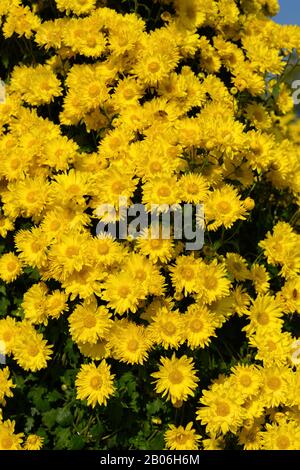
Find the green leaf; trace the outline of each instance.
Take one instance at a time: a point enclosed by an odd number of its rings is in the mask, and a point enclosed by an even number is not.
[[[70,444],[70,449],[73,450],[79,450],[83,449],[85,445],[85,441],[84,440],[80,435],[77,435],[73,437]]]
[[[56,422],[62,426],[67,426],[72,423],[73,419],[73,417],[69,409],[67,408],[58,408],[58,410],[56,418]]]
[[[101,422],[99,422],[93,426],[90,431],[91,434],[94,439],[98,439],[103,435],[104,431],[105,431],[104,426]]]
[[[60,399],[62,399],[63,395],[59,392],[57,390],[53,390],[47,394],[47,400],[51,403],[53,403],[59,400]]]
[[[147,411],[148,412],[150,416],[155,414],[164,407],[164,403],[158,398],[153,401],[149,403],[146,405]]]
[[[34,425],[34,421],[33,417],[29,416],[26,419],[26,421],[24,429],[26,433],[29,433],[33,427]]]
[[[157,433],[155,436],[148,444],[148,449],[151,450],[159,450],[164,448],[164,436],[162,432]]]
[[[70,429],[71,428],[62,428],[58,427],[56,430],[55,449],[58,450],[64,449],[68,449],[72,438],[72,433]]]
[[[45,426],[50,429],[53,427],[56,422],[57,413],[57,409],[52,409],[52,410],[45,412],[42,417],[42,421]]]

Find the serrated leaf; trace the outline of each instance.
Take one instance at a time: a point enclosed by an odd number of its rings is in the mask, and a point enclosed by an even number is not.
[[[62,426],[67,426],[72,423],[73,419],[73,417],[69,409],[67,408],[58,408],[57,411],[56,422]]]
[[[33,427],[34,425],[34,421],[33,417],[29,416],[26,419],[26,421],[24,429],[26,433],[29,433]]]
[[[56,450],[67,449],[69,448],[70,442],[72,437],[72,433],[70,429],[71,428],[64,428],[58,427],[56,430],[55,448]]]
[[[52,410],[45,412],[42,417],[42,421],[44,425],[50,429],[53,427],[56,422],[57,413],[57,409],[52,409]]]
[[[84,448],[85,444],[85,442],[81,435],[76,435],[71,439],[70,448],[72,450],[80,450]]]
[[[57,401],[63,397],[63,395],[59,392],[57,390],[53,390],[47,394],[47,400],[51,403],[53,403]]]

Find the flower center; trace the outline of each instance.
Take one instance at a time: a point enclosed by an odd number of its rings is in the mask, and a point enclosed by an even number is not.
[[[74,184],[73,184],[68,187],[68,193],[70,193],[72,195],[78,195],[80,192],[80,188],[78,185]]]
[[[183,374],[177,369],[174,369],[176,370],[171,371],[169,375],[169,379],[172,384],[178,384],[182,382],[184,377],[183,378]]]
[[[14,261],[10,261],[7,265],[7,267],[8,271],[12,272],[16,270],[17,268],[17,263]]]
[[[37,201],[38,197],[37,198],[37,193],[35,191],[31,191],[27,193],[26,199],[29,203],[33,203]]]
[[[93,48],[95,47],[97,43],[96,44],[96,39],[93,37],[88,37],[86,42],[88,47]],[[81,1],[83,0],[79,0]]]
[[[184,267],[182,270],[182,277],[186,280],[190,280],[194,278],[194,270],[192,268],[188,267]]]
[[[134,90],[133,90],[129,88],[128,88],[123,91],[124,98],[129,100],[133,98],[135,94]]]
[[[118,181],[119,182],[114,182],[111,187],[112,190],[114,194],[119,194],[123,191],[124,187],[124,184],[122,182]]]
[[[250,146],[252,151],[254,155],[258,156],[262,155],[263,151],[262,147],[260,145],[256,144],[251,144],[251,146]]]
[[[248,387],[250,386],[252,382],[250,377],[248,376],[250,375],[242,375],[240,378],[240,382],[244,387]]]
[[[209,276],[204,276],[204,279],[205,287],[210,290],[215,289],[217,286],[217,281],[215,277]]]
[[[134,352],[137,351],[139,344],[137,340],[135,339],[131,339],[127,344],[127,348],[130,352]]]
[[[130,291],[129,287],[127,286],[121,286],[118,291],[120,297],[125,298],[127,297]]]
[[[140,269],[137,269],[135,275],[136,279],[137,279],[141,281],[145,280],[146,278],[146,274],[144,270]]]
[[[218,203],[217,206],[220,212],[225,213],[231,212],[230,211],[231,207],[229,203],[226,201],[222,201]]]
[[[114,150],[121,146],[121,141],[118,137],[115,137],[111,138],[111,139],[109,144],[111,149]]]
[[[50,225],[50,229],[53,231],[57,231],[60,227],[61,225],[59,221],[55,220],[53,221],[52,221]]]
[[[11,332],[7,331],[5,331],[2,336],[2,337],[5,343],[6,342],[10,342],[11,338],[12,340],[12,336]]]
[[[95,376],[91,378],[90,383],[91,388],[93,388],[95,390],[99,389],[101,386],[103,382],[102,381],[101,377],[99,376]]]
[[[94,84],[90,86],[88,91],[90,96],[93,97],[95,97],[100,94],[100,88],[98,84]]]
[[[161,247],[162,243],[162,241],[158,239],[153,239],[155,240],[151,240],[150,243],[151,248],[157,249]]]
[[[91,328],[95,327],[97,322],[95,317],[91,314],[89,314],[84,318],[83,322],[85,327],[87,328]]]
[[[216,413],[219,416],[224,417],[226,416],[230,413],[230,409],[229,405],[225,402],[219,402],[217,406]]]
[[[268,324],[269,322],[269,315],[265,312],[258,312],[257,317],[257,322],[261,325],[263,326]]]
[[[42,247],[40,243],[36,241],[35,241],[31,244],[31,248],[34,253],[36,253],[41,250]]]
[[[160,69],[160,64],[158,62],[154,61],[148,64],[148,69],[151,73],[155,73],[159,71]]]
[[[276,440],[277,445],[278,449],[283,450],[287,449],[288,448],[290,444],[290,440],[288,436],[284,435],[279,435]]]
[[[268,379],[267,384],[269,388],[275,391],[279,389],[281,385],[281,380],[277,377],[272,377]]]
[[[187,436],[185,434],[181,433],[179,435],[178,433],[177,439],[176,439],[178,443],[183,444],[187,441]]]
[[[176,328],[174,324],[173,323],[169,321],[170,322],[167,322],[162,325],[162,329],[166,335],[170,336],[174,334],[176,332]]]
[[[170,189],[166,186],[163,186],[159,188],[157,192],[158,196],[163,197],[169,197],[171,193]]]
[[[202,330],[203,328],[203,324],[201,320],[197,319],[193,320],[190,324],[190,329],[194,332],[198,332]]]
[[[37,346],[33,345],[30,345],[28,348],[28,352],[30,356],[34,357],[38,355],[39,351]]]
[[[120,36],[118,39],[118,43],[120,47],[123,47],[127,45],[128,43],[128,39],[125,37]]]
[[[1,439],[2,448],[5,449],[10,449],[12,447],[13,443],[13,439],[10,437],[5,437]]]
[[[197,194],[199,189],[197,184],[195,183],[190,183],[188,187],[187,188],[187,192],[192,195],[196,195]]]
[[[270,353],[271,352],[276,350],[276,343],[274,341],[270,340],[267,343],[267,347]]]
[[[158,162],[152,162],[150,165],[150,170],[154,172],[157,172],[161,170],[161,164]]]
[[[20,160],[18,159],[13,159],[10,163],[11,168],[13,169],[17,169],[20,165]]]
[[[100,243],[102,244],[98,244],[98,246],[97,250],[100,255],[104,255],[108,254],[109,250],[109,248],[107,244],[108,243]]]
[[[67,246],[66,252],[66,256],[73,257],[71,256],[75,256],[79,254],[79,248],[75,246],[69,246],[68,248]]]

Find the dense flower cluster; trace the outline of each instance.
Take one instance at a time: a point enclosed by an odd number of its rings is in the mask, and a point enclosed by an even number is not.
[[[154,391],[177,410],[194,397],[198,398],[193,421],[164,423],[165,445],[171,449],[225,449],[232,434],[243,449],[297,449],[300,445],[300,372],[292,358],[297,334],[287,324],[300,308],[300,238],[292,223],[279,215],[254,248],[239,243],[240,231],[250,220],[255,228],[257,213],[265,209],[259,195],[267,186],[275,197],[295,206],[300,204],[300,172],[299,123],[294,119],[292,94],[281,78],[289,53],[300,49],[300,28],[276,25],[270,18],[278,11],[278,0],[164,0],[159,26],[152,28],[136,13],[123,14],[95,0],[56,0],[51,19],[44,19],[45,2],[1,1],[0,14],[4,39],[32,45],[26,60],[15,65],[6,82],[6,102],[0,105],[0,234],[4,241],[0,264],[0,277],[6,290],[23,289],[19,308],[0,316],[0,336],[9,365],[0,369],[0,449],[39,449],[44,441],[39,435],[18,433],[4,409],[18,387],[11,377],[17,367],[32,374],[51,366],[60,345],[47,335],[47,326],[66,318],[67,334],[81,353],[81,364],[73,384],[79,398],[92,407],[107,404],[118,392],[115,365],[122,362],[126,368],[145,369]],[[184,242],[173,239],[151,238],[150,228],[137,239],[119,240],[107,234],[96,236],[96,222],[110,220],[110,215],[96,212],[101,204],[112,204],[120,215],[120,196],[126,197],[127,205],[139,201],[149,209],[152,204],[162,205],[205,204],[206,243],[203,250],[186,252]],[[245,349],[228,365],[226,373],[202,377],[199,371],[201,352],[208,349],[228,321],[238,320]]]

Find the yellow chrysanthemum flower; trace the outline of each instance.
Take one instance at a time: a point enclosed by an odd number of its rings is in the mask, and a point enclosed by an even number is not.
[[[171,260],[174,256],[174,244],[173,240],[169,239],[165,239],[160,236],[156,234],[155,226],[154,228],[146,229],[143,231],[137,239],[137,247],[141,254],[145,256],[149,256],[149,259],[154,263],[161,261],[162,263],[166,263]]]
[[[221,189],[217,189],[210,194],[205,201],[205,217],[208,222],[207,226],[208,230],[216,230],[223,225],[226,228],[231,228],[234,223],[238,220],[245,220],[247,212],[238,194],[237,190],[233,187],[225,184]]]
[[[177,359],[174,353],[170,359],[163,357],[161,359],[161,364],[158,371],[151,374],[156,380],[156,392],[161,394],[174,404],[180,401],[186,401],[190,396],[194,396],[195,390],[197,386],[198,379],[195,372],[193,360],[184,355]]]
[[[266,430],[260,433],[261,443],[261,448],[264,450],[298,450],[300,445],[300,438],[299,425],[295,422],[291,421],[289,422],[285,422],[278,424],[266,424]]]
[[[14,253],[10,252],[5,254],[0,257],[0,277],[4,282],[9,283],[14,281],[22,272],[22,265],[20,260]]]
[[[206,425],[206,431],[215,435],[219,433],[225,434],[229,431],[235,433],[242,424],[243,423],[244,413],[242,406],[241,407],[242,399],[234,392],[236,391],[230,393],[228,386],[219,385],[219,387],[211,390],[204,390],[200,402],[203,406],[198,409],[196,419],[200,420],[203,425]]]
[[[13,393],[11,389],[15,388],[16,385],[14,385],[12,379],[8,378],[10,377],[10,371],[8,367],[6,367],[1,370],[0,368],[0,402],[2,402],[5,396],[6,397],[12,397]]]
[[[234,366],[231,370],[231,375],[232,385],[242,397],[246,399],[252,396],[257,394],[262,384],[262,380],[260,372],[255,365],[247,365],[239,364],[241,365]]]
[[[69,12],[71,11],[76,14],[79,15],[91,13],[95,8],[96,2],[96,0],[83,0],[85,1],[79,0],[55,0],[57,7],[60,11],[65,11]]]
[[[263,265],[255,264],[251,266],[251,273],[250,277],[254,285],[257,294],[265,294],[268,292],[270,285],[270,276],[267,271],[265,267]]]
[[[51,358],[53,346],[49,346],[41,334],[37,333],[30,324],[23,322],[19,325],[19,329],[13,349],[13,355],[18,364],[25,370],[34,372],[44,368],[47,366],[47,361]]]
[[[110,347],[107,340],[103,339],[98,339],[96,343],[77,343],[79,349],[81,353],[85,356],[90,358],[94,360],[100,360],[111,356],[111,352]]]
[[[209,344],[212,337],[216,336],[215,331],[218,324],[216,320],[215,315],[209,311],[207,307],[197,303],[196,303],[189,306],[183,317],[184,323],[184,334],[186,338],[188,346],[192,349],[203,348]]]
[[[34,451],[42,449],[44,438],[34,434],[30,434],[23,445],[23,449],[25,450]]]
[[[193,428],[193,423],[191,422],[184,426],[180,426],[176,427],[175,425],[171,424],[169,425],[169,429],[165,432],[164,436],[165,440],[166,448],[172,450],[197,450],[199,445],[200,437]]]
[[[227,270],[234,279],[238,281],[243,281],[249,278],[250,274],[249,269],[248,269],[246,260],[242,257],[236,253],[227,253],[226,256],[226,262],[225,260],[226,268]]]
[[[111,315],[107,309],[103,306],[98,307],[96,301],[90,301],[86,300],[82,305],[78,305],[69,317],[68,319],[70,327],[70,332],[74,341],[82,343],[90,343],[95,344],[100,339],[104,339],[108,333],[112,325]]]
[[[32,286],[24,295],[22,304],[21,304],[25,314],[25,319],[34,324],[48,324],[48,311],[46,301],[48,289],[45,283],[37,283]]]
[[[176,349],[183,343],[184,339],[184,318],[177,309],[172,311],[165,307],[163,307],[158,310],[153,318],[148,330],[153,342],[160,345],[165,349],[173,348]]]
[[[145,290],[143,286],[132,282],[132,278],[125,272],[110,275],[103,284],[103,291],[100,297],[108,303],[108,307],[112,309],[117,313],[122,315],[130,311],[134,313],[137,311],[140,301],[145,298]]]
[[[16,321],[13,317],[8,316],[5,318],[0,319],[0,354],[6,355],[10,355],[13,349],[16,337],[18,330],[18,325]]]
[[[8,420],[6,421],[0,422],[0,450],[6,450],[4,451],[13,450],[21,450],[21,446],[23,438],[23,433],[15,434],[15,422],[13,421]]]
[[[108,398],[114,393],[115,389],[113,382],[114,376],[110,371],[110,367],[103,358],[98,367],[94,363],[88,364],[83,364],[76,378],[75,384],[77,389],[77,398],[81,400],[87,400],[87,403],[94,408],[97,404],[106,406]]]
[[[259,328],[267,329],[272,328],[280,327],[282,323],[282,307],[279,301],[267,293],[266,295],[258,295],[256,299],[252,301],[252,305],[247,313],[250,320],[250,323],[242,329],[249,334],[255,332]]]
[[[153,341],[149,332],[143,325],[137,325],[124,319],[119,321],[115,321],[109,339],[108,344],[112,351],[112,356],[119,361],[129,364],[143,364],[148,357],[149,352],[152,346]]]

